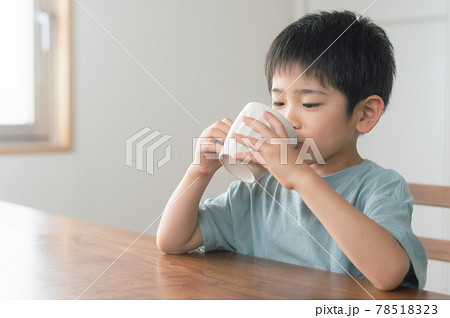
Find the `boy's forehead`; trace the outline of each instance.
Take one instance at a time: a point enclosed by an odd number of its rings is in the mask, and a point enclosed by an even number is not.
[[[281,89],[284,90],[288,88],[299,89],[308,89],[323,90],[327,90],[330,88],[324,86],[313,76],[309,75],[307,76],[302,70],[298,68],[299,69],[280,70],[274,73],[272,80],[272,90],[276,91]]]

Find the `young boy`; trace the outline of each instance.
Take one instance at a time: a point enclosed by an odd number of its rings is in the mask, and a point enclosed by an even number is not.
[[[388,103],[395,73],[395,64],[392,46],[384,31],[369,20],[347,12],[323,12],[307,15],[287,27],[275,38],[266,56],[266,75],[273,102],[272,107],[284,116],[296,129],[299,142],[298,146],[287,145],[287,162],[280,162],[280,144],[270,143],[271,138],[288,137],[281,122],[267,111],[262,116],[270,123],[271,129],[255,118],[245,118],[244,122],[266,139],[262,146],[250,152],[237,154],[236,159],[243,160],[248,154],[253,162],[258,162],[257,152],[263,157],[268,173],[254,183],[232,182],[227,191],[216,198],[199,201],[214,173],[221,167],[219,160],[206,158],[205,154],[218,153],[222,148],[211,141],[224,139],[232,123],[228,117],[204,129],[197,145],[195,164],[191,164],[184,177],[168,202],[157,232],[157,244],[161,251],[168,253],[183,253],[202,246],[204,251],[225,250],[366,278],[378,289],[391,290],[400,285],[423,288],[426,274],[427,256],[423,246],[411,230],[412,198],[404,178],[393,170],[383,168],[368,159],[362,159],[357,150],[358,136],[369,132],[374,128]],[[320,164],[313,159],[295,163],[304,138],[313,138],[326,164]],[[246,136],[234,135],[240,143]],[[253,145],[258,141],[250,138]]]

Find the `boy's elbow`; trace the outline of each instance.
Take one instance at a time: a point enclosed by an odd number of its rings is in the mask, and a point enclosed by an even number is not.
[[[173,246],[165,240],[161,238],[161,237],[157,235],[156,242],[156,244],[159,250],[164,253],[167,254],[181,254],[185,252],[183,251],[182,251]]]
[[[400,285],[401,281],[393,280],[382,279],[372,282],[375,288],[382,291],[390,291],[395,289]]]
[[[398,264],[393,266],[388,270],[387,270],[378,277],[372,280],[371,281],[375,288],[384,291],[390,291],[395,289],[401,284],[405,277],[409,269],[410,264],[408,259],[408,263],[402,262]]]
[[[160,251],[166,254],[171,254],[169,249],[162,243],[161,242],[160,240],[157,240],[157,246]]]
[[[176,253],[169,247],[165,245],[159,241],[157,241],[157,246],[160,251],[166,254],[178,254]]]

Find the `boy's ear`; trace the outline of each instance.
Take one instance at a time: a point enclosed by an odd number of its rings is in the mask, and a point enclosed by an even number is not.
[[[356,128],[360,133],[364,134],[369,132],[375,127],[379,120],[381,116],[384,109],[384,101],[380,96],[376,95],[372,95],[361,101],[356,105],[357,115]]]

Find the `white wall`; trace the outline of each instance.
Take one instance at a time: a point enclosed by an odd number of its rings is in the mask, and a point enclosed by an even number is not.
[[[450,80],[450,34],[449,9],[445,0],[431,1],[414,1],[406,0],[386,1],[378,0],[364,13],[385,29],[394,46],[397,66],[397,75],[390,104],[374,130],[359,139],[359,150],[362,157],[368,158],[387,168],[391,168],[403,175],[408,182],[431,184],[450,185],[450,94],[448,89]],[[443,209],[415,206],[412,226],[417,235],[450,239],[450,219]],[[297,14],[319,10],[340,10],[345,9],[362,13],[374,0],[361,1],[353,0],[336,1],[328,0],[319,0],[309,1],[296,1]],[[433,261],[429,261],[428,279],[425,289],[446,293],[450,293],[450,264]]]
[[[270,102],[263,70],[265,53],[276,34],[291,21],[293,1],[252,0],[216,1],[161,1],[77,0],[198,120],[199,125],[187,114],[73,1],[74,26],[73,30],[74,50],[74,150],[67,153],[0,155],[0,200],[12,202],[56,213],[138,231],[142,231],[161,214],[167,201],[192,159],[192,137],[198,137],[204,128],[225,117],[235,118],[240,108],[250,101]],[[173,160],[151,175],[125,165],[125,140],[145,126],[173,136],[171,140]],[[203,197],[212,197],[224,192],[233,179],[224,171],[219,171]],[[154,234],[159,223],[155,223],[147,232]]]
[[[287,25],[307,11],[318,9],[349,9],[362,12],[372,1],[268,1],[254,0],[215,1],[77,0],[201,123],[195,123],[79,6],[74,5],[74,150],[68,153],[0,155],[0,200],[18,203],[47,211],[134,230],[142,231],[158,217],[191,160],[192,151],[191,138],[198,136],[205,127],[224,117],[234,117],[242,106],[249,101],[269,102],[263,70],[264,56],[273,38]],[[444,0],[430,2],[418,1],[383,1],[379,0],[365,13],[386,28],[394,43],[399,71],[390,108],[374,131],[361,139],[360,151],[363,155],[387,167],[396,169],[410,181],[437,184],[450,184],[450,120],[449,93],[443,89],[449,86],[449,48],[444,46],[444,40],[450,43],[448,16]],[[152,175],[125,166],[125,140],[145,126],[172,135],[173,159]],[[440,215],[431,221],[427,211],[418,209],[415,215],[414,228],[418,234],[448,235],[449,222]],[[450,293],[448,269],[432,262],[427,289]],[[221,168],[203,197],[215,196],[224,191],[233,179]],[[154,234],[157,227],[156,222],[147,232]]]

